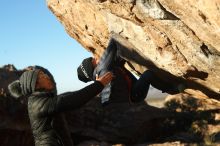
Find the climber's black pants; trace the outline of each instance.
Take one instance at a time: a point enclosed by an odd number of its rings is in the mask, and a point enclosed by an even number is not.
[[[135,83],[132,87],[131,95],[131,99],[136,102],[138,102],[144,100],[146,98],[150,85],[151,85],[155,88],[161,90],[162,92],[166,92],[170,94],[173,94],[178,93],[178,90],[176,86],[162,80],[158,77],[151,71],[150,70],[146,70]]]

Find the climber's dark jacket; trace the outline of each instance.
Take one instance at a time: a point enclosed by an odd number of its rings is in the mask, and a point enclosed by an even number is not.
[[[94,97],[100,92],[101,92],[104,86],[100,83],[100,82],[96,81],[95,82],[88,86],[80,90],[72,92],[69,92],[56,96],[55,97],[53,93],[43,92],[36,92],[32,93],[28,99],[28,108],[29,116],[33,133],[33,134],[35,141],[35,146],[63,146],[63,144],[62,140],[57,132],[54,128],[53,126],[54,118],[58,113],[70,110],[73,110],[78,108],[83,105],[89,100],[93,97]]]
[[[96,74],[100,76],[109,71],[113,72],[114,76],[113,80],[106,86],[100,94],[101,99],[102,103],[121,102],[128,102],[131,92],[131,87],[137,79],[127,70],[123,67],[125,62],[120,56],[120,49],[124,49],[122,45],[113,38],[111,38],[109,42],[108,46],[102,56],[98,64],[94,70],[93,74],[93,78],[95,81]]]

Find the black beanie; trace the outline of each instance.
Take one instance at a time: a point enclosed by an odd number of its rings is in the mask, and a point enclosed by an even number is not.
[[[13,97],[18,98],[22,96],[25,96],[30,94],[34,92],[35,91],[35,87],[38,75],[38,74],[40,70],[27,70],[29,71],[26,71],[21,75],[20,79],[13,82],[8,85],[9,92],[10,92]]]
[[[80,65],[77,69],[78,76],[79,80],[83,81],[84,82],[92,81],[93,79],[93,74],[94,68],[92,62],[93,58],[91,57],[84,59]]]

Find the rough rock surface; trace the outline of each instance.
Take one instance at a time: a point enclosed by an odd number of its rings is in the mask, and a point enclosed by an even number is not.
[[[25,105],[20,101],[16,100],[12,97],[10,95],[8,91],[8,84],[15,80],[17,80],[20,76],[23,71],[24,70],[18,70],[12,65],[6,65],[0,68],[0,145],[3,146],[27,146],[34,145],[32,136],[31,135],[30,125],[29,123],[27,109]]]
[[[210,113],[208,112],[209,110],[211,114],[212,112],[212,120],[208,118],[208,119],[204,118],[203,120],[195,120],[195,121],[191,123],[190,130],[184,132],[188,133],[187,136],[192,135],[196,136],[203,137],[203,141],[205,145],[218,145],[220,141],[220,136],[219,138],[220,132],[220,104],[219,100],[211,99],[201,92],[192,90],[191,89],[187,89],[183,94],[174,95],[170,95],[166,97],[165,103],[166,109],[173,110],[174,110],[181,113],[182,112],[196,112],[198,116],[203,117],[207,117],[207,113]],[[181,138],[187,138],[186,135]],[[212,142],[217,142],[215,143]]]
[[[162,79],[178,82],[184,80],[189,87],[201,91],[210,97],[220,99],[220,42],[220,0],[214,0],[210,1],[204,0],[188,0],[186,1],[172,0],[88,0],[46,0],[50,9],[63,25],[68,34],[75,39],[84,47],[95,55],[100,56],[107,45],[111,32],[118,34],[125,39],[124,43],[129,45],[136,53],[126,57],[129,62],[133,64],[134,70],[142,72],[147,68],[154,70],[164,78]],[[130,52],[126,50],[124,52]]]

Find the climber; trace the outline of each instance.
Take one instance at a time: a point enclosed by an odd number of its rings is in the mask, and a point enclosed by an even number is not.
[[[121,49],[125,49],[113,36],[110,40],[108,46],[99,60],[95,57],[91,57],[84,59],[80,65],[77,69],[78,77],[80,81],[86,82],[94,80],[96,75],[101,75],[108,71],[112,71],[114,78],[103,90],[100,95],[102,104],[106,104],[114,102],[128,102],[133,103],[143,101],[147,95],[150,85],[162,91],[162,92],[166,92],[170,94],[175,94],[183,91],[186,87],[181,84],[177,85],[173,85],[164,81],[157,77],[151,70],[147,70],[142,74],[138,80],[124,67],[125,61],[120,55]]]
[[[65,111],[74,110],[80,107],[86,103],[92,98],[96,96],[100,92],[101,92],[105,85],[107,85],[112,79],[112,73],[108,72],[99,77],[96,78],[95,82],[78,91],[64,93],[60,95],[57,95],[56,90],[56,84],[52,76],[48,70],[38,66],[33,68],[26,71],[21,75],[19,79],[9,84],[8,88],[13,97],[19,98],[23,96],[28,97],[28,101],[27,105],[29,117],[35,142],[35,146],[63,146],[63,140],[59,134],[58,135],[59,131],[55,130],[54,126],[55,122],[54,118],[58,114]],[[62,131],[61,129],[58,130]]]

